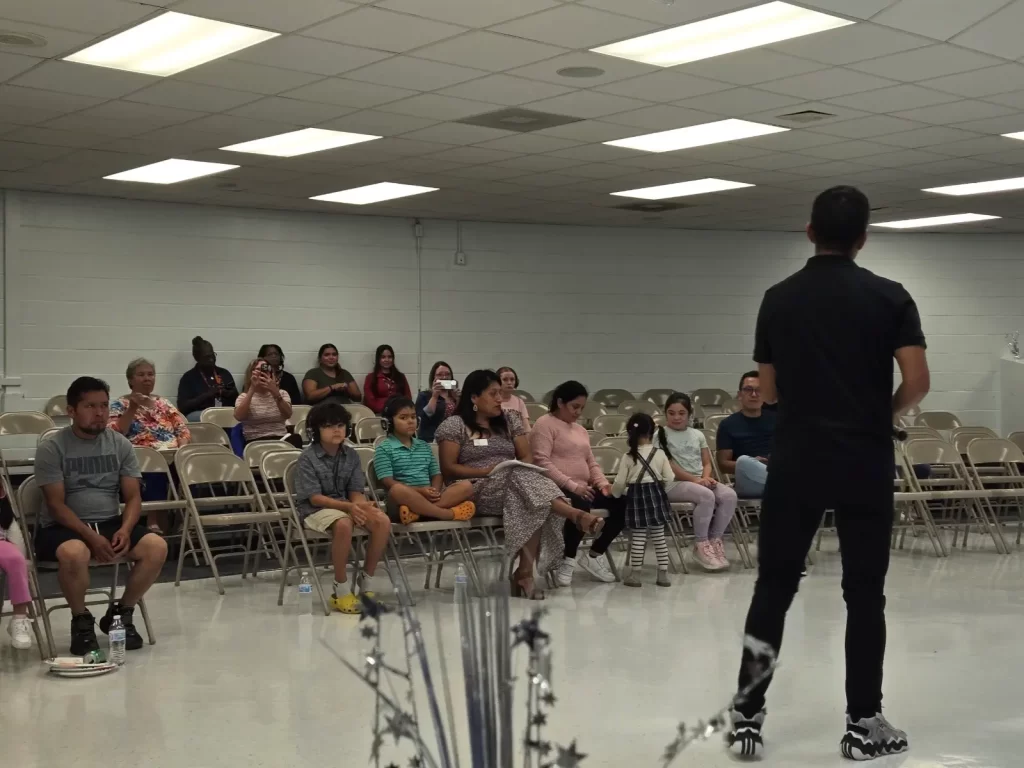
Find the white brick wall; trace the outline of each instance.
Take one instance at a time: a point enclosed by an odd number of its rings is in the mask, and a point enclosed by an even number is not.
[[[277,342],[286,350],[289,369],[299,375],[312,365],[315,351],[325,340],[339,345],[343,363],[362,381],[377,343],[391,343],[412,382],[439,357],[451,363],[460,378],[474,367],[510,365],[518,370],[524,388],[539,396],[565,378],[576,377],[591,387],[733,387],[739,373],[751,367],[752,330],[760,296],[771,283],[799,268],[812,250],[802,235],[535,226],[470,222],[462,225],[467,267],[455,267],[456,227],[453,222],[425,220],[421,273],[410,220],[260,211],[9,192],[19,198],[6,263],[11,318],[20,321],[20,371],[24,386],[7,401],[37,407],[83,372],[105,377],[121,392],[125,362],[142,353],[157,362],[160,391],[174,395],[178,376],[191,365],[190,338],[198,333],[214,342],[222,364],[239,376],[261,342]],[[860,263],[906,284],[921,308],[934,376],[927,408],[955,410],[970,422],[998,427],[998,361],[1005,331],[1023,327],[1024,238],[994,236],[874,235]]]

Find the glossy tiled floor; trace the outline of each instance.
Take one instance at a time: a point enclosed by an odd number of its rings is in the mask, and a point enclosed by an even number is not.
[[[155,587],[149,600],[159,643],[130,655],[126,669],[92,681],[48,679],[32,652],[15,654],[0,635],[0,738],[4,765],[32,768],[117,765],[166,768],[347,767],[368,764],[372,699],[367,689],[338,663],[323,642],[356,661],[361,643],[354,618],[335,615],[303,622],[276,604],[276,585],[269,575],[254,582],[231,577],[224,598],[206,581]],[[716,576],[677,576],[671,589],[595,584],[579,573],[573,588],[552,595],[546,625],[555,643],[555,681],[559,702],[550,721],[549,738],[565,743],[575,736],[587,757],[581,768],[654,768],[678,721],[706,716],[727,700],[733,683],[743,617],[754,579],[750,571]],[[909,768],[1015,768],[1020,765],[1024,731],[1020,691],[1024,668],[1023,557],[969,549],[941,562],[920,548],[894,554],[889,583],[889,644],[886,691],[887,715],[911,735],[912,752],[876,764]],[[837,554],[822,552],[789,617],[783,661],[769,700],[768,751],[761,765],[792,768],[842,766],[836,747],[842,723],[843,621]],[[429,644],[458,669],[452,593],[443,590],[418,605]],[[676,766],[710,768],[734,765],[716,739],[678,758]],[[59,643],[67,643],[67,613],[55,614]],[[382,761],[409,764],[405,744]],[[396,628],[387,644],[391,659],[399,655]],[[513,611],[523,614],[530,605],[514,600]],[[462,692],[453,690],[457,712]]]

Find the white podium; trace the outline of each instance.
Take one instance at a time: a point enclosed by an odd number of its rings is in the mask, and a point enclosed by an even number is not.
[[[1000,434],[1004,436],[1016,431],[1024,430],[1024,368],[1024,359],[1015,359],[1007,351],[1003,356],[1000,363],[1000,383],[1001,411]]]

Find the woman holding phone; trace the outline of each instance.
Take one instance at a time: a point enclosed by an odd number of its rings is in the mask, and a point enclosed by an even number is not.
[[[273,366],[265,360],[258,358],[249,364],[243,393],[238,397],[234,410],[234,418],[242,424],[243,436],[246,444],[257,441],[286,439],[301,448],[301,438],[297,435],[289,435],[286,420],[292,416],[291,399],[287,391],[281,389],[279,377]]]
[[[431,367],[429,377],[430,389],[419,393],[416,400],[416,410],[419,422],[418,437],[427,442],[432,442],[437,428],[445,419],[454,414],[461,393],[451,367],[445,361],[438,361]]]

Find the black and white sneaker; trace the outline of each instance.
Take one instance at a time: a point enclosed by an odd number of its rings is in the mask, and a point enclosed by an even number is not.
[[[875,717],[863,718],[855,722],[847,715],[846,731],[840,743],[841,754],[849,760],[864,761],[907,751],[909,747],[906,733],[893,727],[879,712]]]
[[[726,733],[726,743],[729,750],[735,755],[746,758],[753,758],[759,756],[763,750],[763,742],[761,733],[767,710],[762,710],[750,718],[734,709],[729,712],[732,726]]]
[[[71,634],[70,655],[75,656],[84,656],[99,649],[94,627],[95,619],[87,609],[84,613],[72,616],[71,625]]]

